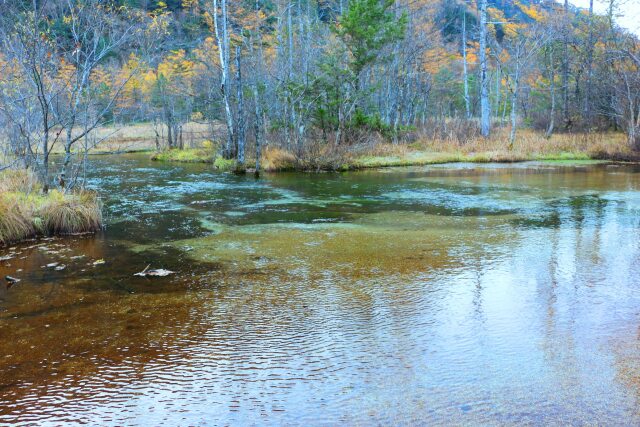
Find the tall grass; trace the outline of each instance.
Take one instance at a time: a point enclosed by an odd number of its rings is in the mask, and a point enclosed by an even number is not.
[[[272,146],[267,146],[264,150],[261,161],[263,170],[268,171],[280,171],[295,170],[297,167],[297,159],[294,154],[284,149]]]
[[[16,201],[4,197],[0,197],[0,245],[5,245],[28,238],[36,233],[34,222],[30,220],[30,216],[24,212],[20,205]]]
[[[0,174],[0,244],[5,245],[40,235],[52,235],[71,234],[98,231],[102,226],[102,203],[95,193],[85,191],[69,193],[65,193],[55,190],[44,194],[36,176],[32,172],[22,171],[6,171]]]
[[[415,141],[409,147],[415,150],[438,152],[457,152],[465,154],[485,153],[508,160],[530,160],[572,154],[578,159],[587,158],[602,158],[613,157],[617,154],[630,152],[626,137],[621,133],[558,133],[549,138],[545,138],[544,134],[528,129],[519,130],[513,148],[509,150],[509,128],[496,128],[490,138],[483,138],[474,134],[466,138],[459,139],[459,133],[454,131],[450,134],[435,138],[431,133],[425,134],[418,134],[414,136]]]
[[[39,207],[36,212],[37,216],[42,221],[42,233],[52,235],[81,233],[85,232],[96,231],[100,229],[102,224],[102,207],[100,201],[94,193],[88,192],[81,192],[71,195],[67,195],[54,191],[48,198],[48,200]]]

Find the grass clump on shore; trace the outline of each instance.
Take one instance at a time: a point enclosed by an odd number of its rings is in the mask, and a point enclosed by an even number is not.
[[[294,154],[286,150],[277,147],[269,146],[264,150],[261,163],[264,171],[272,172],[281,171],[291,171],[297,169],[297,159]]]
[[[155,161],[170,162],[197,163],[214,163],[214,153],[208,149],[200,148],[188,148],[186,149],[172,149],[159,152],[152,155],[151,159]]]
[[[0,174],[0,245],[6,245],[42,235],[56,235],[73,234],[98,231],[102,226],[102,205],[96,194],[88,191],[70,192],[63,192],[56,190],[43,193],[42,188],[34,174],[26,171],[6,171]]]

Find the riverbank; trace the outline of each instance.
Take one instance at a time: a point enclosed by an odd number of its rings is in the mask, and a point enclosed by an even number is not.
[[[305,152],[300,155],[273,142],[262,148],[261,169],[267,172],[299,170],[303,171],[348,170],[400,166],[415,166],[459,162],[485,163],[492,162],[501,163],[531,161],[576,161],[595,160],[640,162],[640,154],[631,150],[623,133],[615,132],[585,133],[557,133],[546,139],[542,133],[529,129],[519,130],[514,146],[509,150],[509,129],[496,127],[491,137],[486,139],[475,136],[416,134],[406,136],[407,141],[395,145],[378,139],[374,142],[338,146],[310,141],[305,144]],[[90,155],[133,153],[149,153],[153,160],[164,162],[213,164],[218,170],[235,170],[235,162],[219,157],[219,143],[224,137],[224,129],[219,123],[212,126],[198,123],[186,123],[183,129],[183,141],[185,149],[158,150],[158,144],[163,140],[162,127],[147,123],[141,123],[115,127],[98,128],[94,138],[101,142],[89,151]],[[255,167],[255,147],[249,142],[246,148],[246,166],[249,170]],[[62,147],[57,144],[52,152],[59,153]]]
[[[102,205],[96,194],[84,191],[80,192],[64,193],[57,190],[49,191],[46,195],[42,191],[42,187],[34,175],[24,171],[6,171],[0,174],[0,247],[38,236],[62,235],[94,232],[102,228]]]
[[[410,144],[393,145],[388,143],[368,144],[343,147],[325,146],[312,152],[297,156],[292,152],[282,148],[271,146],[265,148],[261,159],[262,170],[269,172],[297,170],[308,171],[336,170],[341,171],[383,167],[414,166],[460,162],[481,163],[508,163],[530,161],[640,161],[640,154],[629,150],[624,134],[615,133],[583,134],[559,134],[547,139],[543,135],[530,131],[523,131],[512,149],[509,149],[503,135],[499,131],[490,139],[476,139],[460,144],[447,140],[418,140]],[[152,160],[169,162],[212,163],[220,170],[232,170],[235,163],[216,156],[216,151],[211,147],[205,148],[201,147],[182,150],[167,150],[153,155]],[[255,156],[248,152],[247,168],[255,167]]]

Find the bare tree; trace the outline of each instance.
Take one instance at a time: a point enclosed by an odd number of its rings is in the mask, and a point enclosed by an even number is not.
[[[227,0],[213,0],[213,13],[215,34],[217,42],[221,70],[220,89],[224,104],[227,130],[227,140],[224,152],[226,158],[231,158],[233,155],[234,129],[234,123],[230,100],[229,85],[230,40],[229,39],[227,9]],[[220,2],[220,17],[218,3]]]
[[[58,5],[57,13],[69,23],[66,29],[70,36],[56,35],[56,50],[63,66],[67,65],[68,74],[63,76],[63,89],[53,112],[65,132],[64,155],[58,179],[63,189],[67,184],[67,177],[73,154],[72,151],[75,144],[83,139],[99,125],[103,123],[103,119],[112,108],[122,89],[130,77],[126,78],[113,88],[102,106],[95,105],[97,94],[91,87],[92,83],[91,78],[93,73],[108,55],[124,45],[133,37],[139,34],[139,23],[123,15],[123,9],[116,11],[97,0],[68,0]]]

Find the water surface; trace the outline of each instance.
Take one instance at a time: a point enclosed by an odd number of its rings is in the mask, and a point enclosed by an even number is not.
[[[639,166],[535,164],[501,165],[451,165],[333,174],[276,174],[258,180],[213,172],[208,166],[155,164],[138,155],[95,158],[90,185],[103,193],[109,227],[101,235],[34,241],[1,252],[0,274],[20,277],[22,282],[0,293],[0,424],[57,424],[72,422],[106,425],[405,424],[636,424],[640,423],[640,170]],[[169,278],[148,279],[132,277],[148,265],[177,271]]]

